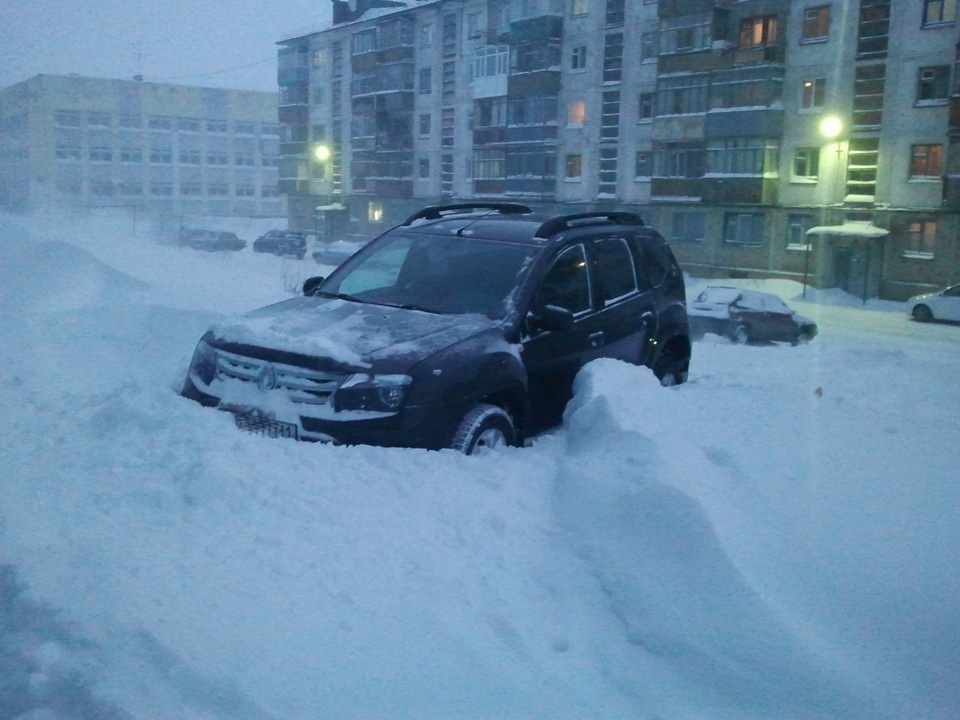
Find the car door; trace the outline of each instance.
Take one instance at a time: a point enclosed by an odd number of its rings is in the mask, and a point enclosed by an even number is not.
[[[522,358],[527,372],[530,415],[528,432],[538,432],[558,424],[562,419],[563,410],[571,396],[573,381],[580,368],[597,354],[602,346],[603,329],[600,316],[595,311],[592,284],[586,244],[579,242],[563,248],[555,257],[533,294],[522,339]],[[549,305],[564,308],[573,314],[573,323],[568,329],[554,331],[538,329],[533,319],[542,308]]]
[[[933,307],[934,316],[938,319],[954,321],[960,321],[960,284],[946,289],[934,300]]]
[[[656,333],[656,308],[653,291],[647,273],[638,272],[638,256],[634,239],[624,232],[594,239],[588,244],[597,305],[597,327],[593,336],[599,350],[596,356],[611,357],[635,364],[644,364]]]

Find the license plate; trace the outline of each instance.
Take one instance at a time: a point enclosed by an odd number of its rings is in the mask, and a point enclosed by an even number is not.
[[[298,439],[298,428],[296,424],[277,421],[255,412],[239,413],[234,412],[235,424],[239,429],[259,435],[272,438],[283,438]]]

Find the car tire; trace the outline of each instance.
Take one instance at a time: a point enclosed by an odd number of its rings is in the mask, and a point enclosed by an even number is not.
[[[744,324],[738,324],[733,330],[731,334],[731,340],[737,344],[747,344],[750,340],[750,331],[748,326]]]
[[[467,455],[482,454],[499,448],[516,445],[516,433],[511,416],[502,407],[482,402],[467,412],[456,431],[451,444],[451,448]]]
[[[912,317],[915,321],[922,322],[931,322],[934,318],[933,314],[929,307],[923,304],[919,304],[913,308]]]
[[[809,343],[812,339],[812,335],[808,332],[804,331],[800,331],[795,339],[792,344],[795,346],[800,345],[805,345]]]

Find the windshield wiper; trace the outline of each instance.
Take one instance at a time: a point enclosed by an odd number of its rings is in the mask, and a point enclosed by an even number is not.
[[[314,296],[340,299],[347,301],[365,304],[367,301],[346,293],[336,293],[324,291],[317,291]]]

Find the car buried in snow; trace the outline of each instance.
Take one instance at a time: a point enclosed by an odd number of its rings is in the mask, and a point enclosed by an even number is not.
[[[788,342],[794,345],[807,343],[818,334],[818,326],[813,320],[798,314],[776,294],[725,286],[707,286],[689,306],[688,312],[692,336],[698,340],[706,334],[713,334],[725,337],[736,343]]]
[[[664,386],[685,382],[690,360],[690,344],[682,274],[664,238],[634,214],[607,211],[547,217],[514,203],[472,203],[425,208],[369,243],[325,278],[308,278],[300,295],[211,328],[198,343],[181,394],[202,404],[232,413],[239,428],[267,435],[328,442],[459,450],[465,453],[505,445],[520,445],[529,437],[559,424],[578,370],[593,358],[615,358],[651,368]]]

